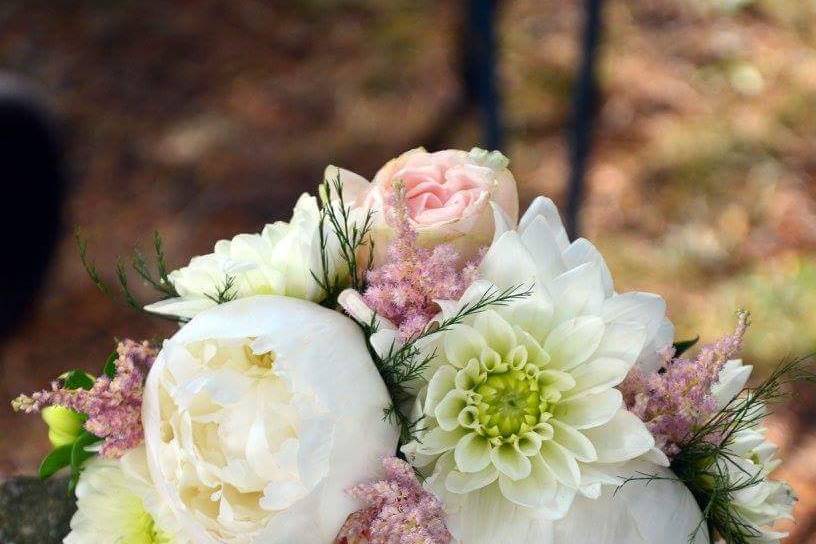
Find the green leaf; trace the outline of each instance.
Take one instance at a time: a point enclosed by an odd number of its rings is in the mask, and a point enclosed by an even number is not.
[[[73,491],[77,485],[85,461],[95,456],[97,452],[89,452],[85,448],[100,441],[102,439],[86,431],[77,438],[72,447],[70,459],[71,475],[71,479],[69,483],[69,490]]]
[[[43,460],[39,468],[39,477],[44,480],[52,476],[58,471],[71,463],[71,459],[73,444],[67,444],[54,449]]]
[[[118,353],[115,349],[109,356],[104,367],[103,372],[107,377],[111,379],[115,378],[116,372],[116,362],[118,359]]]
[[[88,390],[92,388],[94,384],[94,378],[82,370],[73,370],[63,375],[63,379],[64,387],[68,389],[83,389]]]
[[[678,357],[680,356],[689,349],[698,343],[700,337],[699,336],[688,340],[675,342],[673,345],[675,350],[675,356]]]

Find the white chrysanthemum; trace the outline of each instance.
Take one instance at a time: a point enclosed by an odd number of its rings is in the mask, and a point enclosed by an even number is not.
[[[172,516],[159,501],[155,486],[150,479],[145,459],[145,448],[141,447],[131,451],[118,460],[96,457],[87,463],[76,488],[77,510],[71,521],[71,532],[64,540],[64,544],[183,544],[190,541],[180,533]]]
[[[266,226],[260,234],[239,234],[231,240],[222,240],[216,243],[213,253],[193,258],[187,266],[169,273],[169,279],[180,296],[146,306],[147,311],[189,318],[206,309],[216,305],[220,294],[226,292],[232,299],[265,294],[282,295],[319,302],[326,294],[311,274],[322,272],[320,240],[320,211],[315,197],[304,194],[298,200],[289,223],[280,221]],[[336,238],[326,225],[327,254],[329,258],[330,276],[344,273]]]
[[[185,530],[196,543],[324,544],[332,541],[348,515],[359,507],[344,491],[352,485],[376,478],[382,456],[394,454],[397,430],[381,417],[389,401],[388,393],[370,357],[359,328],[346,316],[306,301],[277,296],[259,296],[229,302],[199,314],[163,345],[146,383],[143,416],[149,465],[163,500],[167,501]]]
[[[624,408],[620,392],[616,388],[636,361],[645,366],[657,361],[657,350],[671,343],[674,330],[665,318],[665,303],[659,296],[643,293],[615,294],[608,269],[598,251],[584,238],[570,244],[552,201],[539,197],[524,215],[517,231],[497,226],[497,235],[480,268],[483,280],[473,285],[459,302],[442,302],[442,318],[453,314],[491,288],[506,288],[522,284],[533,285],[533,295],[507,305],[490,309],[432,337],[422,350],[436,352],[430,382],[417,398],[424,429],[417,441],[404,447],[414,463],[432,472],[427,484],[447,503],[453,534],[467,544],[499,541],[546,542],[554,527],[548,521],[564,517],[578,491],[590,497],[600,496],[602,483],[616,476],[617,465],[651,451],[655,441],[642,422]]]

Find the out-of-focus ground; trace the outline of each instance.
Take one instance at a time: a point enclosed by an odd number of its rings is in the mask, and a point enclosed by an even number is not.
[[[406,149],[432,141],[463,148],[479,144],[478,123],[472,115],[458,115],[461,4],[451,1],[302,0],[298,2],[240,1],[55,1],[7,0],[0,5],[0,68],[27,75],[43,85],[64,120],[73,179],[63,239],[41,298],[13,338],[0,347],[0,406],[20,392],[35,390],[65,368],[99,369],[115,337],[161,338],[174,328],[105,299],[85,277],[73,243],[73,225],[82,225],[99,268],[111,280],[114,260],[137,244],[148,245],[154,228],[164,235],[171,264],[182,265],[192,255],[207,252],[215,240],[259,228],[265,222],[285,218],[298,193],[313,189],[327,163],[337,163],[369,176],[390,157]],[[602,102],[584,215],[584,233],[604,251],[620,290],[651,290],[666,296],[680,337],[711,339],[731,328],[738,305],[752,309],[754,323],[743,357],[764,373],[781,359],[814,351],[816,342],[816,4],[799,0],[608,0],[601,68]],[[525,203],[541,192],[563,202],[567,169],[565,140],[581,18],[579,1],[518,0],[503,2],[500,25],[501,67],[508,155]],[[801,497],[790,543],[816,542],[815,389],[802,388],[799,400],[777,411],[770,430],[788,461],[779,475],[790,479]],[[0,407],[0,475],[33,472],[48,445],[37,417],[14,416]],[[13,195],[14,180],[5,180],[7,195]],[[4,266],[16,266],[14,256],[6,255]]]

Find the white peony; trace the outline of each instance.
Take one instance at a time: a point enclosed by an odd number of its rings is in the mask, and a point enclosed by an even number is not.
[[[555,520],[565,516],[578,493],[594,498],[600,497],[602,484],[617,480],[620,464],[650,453],[666,464],[666,458],[653,451],[654,439],[641,421],[624,408],[621,393],[615,389],[635,363],[648,365],[657,360],[657,351],[673,341],[673,328],[665,318],[665,302],[658,296],[645,293],[615,294],[609,271],[597,250],[583,238],[570,244],[553,203],[541,197],[532,204],[515,231],[501,225],[501,214],[497,214],[497,236],[479,268],[483,279],[472,286],[459,302],[441,301],[442,318],[451,315],[492,287],[501,289],[522,284],[533,286],[533,295],[507,305],[486,310],[452,329],[433,335],[422,350],[436,353],[428,385],[418,396],[418,412],[424,415],[422,434],[404,449],[414,463],[430,473],[427,486],[446,503],[451,531],[460,542],[471,544],[494,542],[552,542]]]
[[[320,211],[315,197],[304,194],[298,200],[289,223],[280,221],[266,226],[260,234],[239,234],[231,240],[222,240],[216,243],[213,253],[192,258],[188,266],[169,273],[169,279],[180,296],[146,306],[149,312],[189,318],[206,309],[217,305],[220,293],[226,293],[231,298],[241,298],[257,295],[282,295],[319,302],[326,295],[311,273],[322,274],[320,239]],[[336,238],[328,226],[324,226],[328,249],[330,276],[345,274]]]
[[[143,413],[149,464],[162,498],[166,500],[195,543],[325,544],[332,541],[345,519],[358,506],[344,491],[352,485],[376,477],[381,457],[395,452],[398,431],[383,419],[383,409],[390,402],[385,386],[370,358],[362,334],[349,318],[309,302],[278,296],[261,296],[237,300],[199,314],[165,344],[148,376]]]
[[[97,457],[87,462],[76,488],[77,510],[71,521],[71,532],[64,540],[64,544],[183,544],[190,542],[180,531],[172,515],[160,501],[147,469],[144,447],[140,447],[129,452],[119,460]]]
[[[566,517],[554,524],[554,542],[566,542],[573,544],[710,544],[707,525],[702,523],[702,514],[696,501],[686,486],[679,482],[670,470],[644,460],[638,460],[621,465],[618,470],[619,477],[606,481],[598,498],[577,497]],[[622,486],[627,478],[633,478]]]

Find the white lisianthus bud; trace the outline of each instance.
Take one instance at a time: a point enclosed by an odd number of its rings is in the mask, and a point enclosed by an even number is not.
[[[267,225],[260,234],[239,234],[231,240],[222,240],[216,243],[213,253],[193,258],[188,265],[169,274],[169,280],[180,296],[149,305],[145,309],[151,312],[188,318],[223,301],[257,295],[282,295],[319,302],[327,295],[311,273],[322,274],[320,234],[320,211],[315,197],[305,194],[298,200],[289,223],[281,221]],[[328,224],[323,226],[330,277],[337,275],[342,279],[347,274],[339,250],[339,245]]]
[[[376,478],[381,456],[394,455],[398,431],[382,418],[389,401],[388,393],[370,357],[359,328],[347,317],[306,301],[277,296],[258,296],[234,301],[200,313],[164,345],[147,379],[143,413],[149,465],[159,491],[193,540],[198,543],[324,544],[332,541],[348,515],[359,507],[344,491],[354,484]]]
[[[431,247],[443,243],[452,243],[463,262],[471,260],[480,249],[489,245],[494,235],[493,205],[494,203],[514,226],[518,218],[518,197],[515,179],[508,169],[509,160],[498,151],[489,152],[475,147],[469,152],[461,150],[447,150],[430,153],[421,147],[407,152],[390,161],[378,171],[371,183],[351,172],[331,166],[326,169],[325,178],[330,182],[339,177],[351,205],[375,211],[374,224],[371,234],[374,241],[374,265],[380,265],[386,257],[388,243],[394,236],[394,230],[389,224],[389,217],[397,181],[404,189],[410,224],[416,232],[420,246]]]

